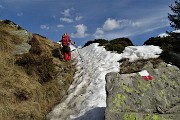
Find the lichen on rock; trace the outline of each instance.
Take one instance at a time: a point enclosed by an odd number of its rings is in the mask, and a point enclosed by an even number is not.
[[[165,63],[159,60],[151,61],[145,61],[143,65],[141,63],[141,69],[137,70],[132,70],[132,68],[129,72],[127,68],[124,72],[128,74],[116,73],[107,73],[106,78],[107,85],[106,83],[107,99],[107,106],[105,114],[105,120],[113,120],[117,119],[122,120],[177,120],[180,116],[180,108],[179,104],[180,100],[180,69],[175,66],[169,66]],[[146,81],[136,72],[143,69],[148,71],[154,78],[150,81]],[[155,68],[155,63],[158,63]],[[137,65],[135,62],[132,64]]]

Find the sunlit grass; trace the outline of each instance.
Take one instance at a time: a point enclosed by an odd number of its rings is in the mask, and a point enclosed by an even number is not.
[[[0,83],[0,120],[7,120],[26,119],[30,119],[41,120],[45,119],[45,115],[49,112],[54,105],[58,104],[61,99],[66,93],[66,91],[71,83],[72,83],[73,79],[74,70],[70,64],[65,63],[61,61],[58,57],[61,53],[53,53],[53,51],[59,49],[59,45],[50,41],[48,39],[38,35],[33,35],[33,40],[28,42],[31,46],[30,52],[22,55],[14,55],[13,53],[15,45],[20,44],[24,41],[17,36],[10,34],[9,31],[12,30],[19,30],[1,22],[0,23]]]

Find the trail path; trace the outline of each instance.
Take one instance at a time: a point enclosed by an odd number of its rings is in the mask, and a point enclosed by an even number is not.
[[[120,65],[118,61],[123,58],[129,58],[131,61],[142,58],[145,59],[158,57],[159,56],[155,54],[159,54],[161,53],[161,49],[159,47],[155,46],[150,46],[148,49],[148,46],[140,48],[134,47],[129,47],[121,54],[113,53],[109,51],[106,51],[104,47],[99,47],[98,44],[93,44],[81,49],[74,50],[73,55],[75,62],[73,63],[77,66],[77,70],[74,77],[74,81],[70,87],[68,91],[68,95],[63,98],[62,102],[58,105],[47,115],[47,119],[56,120],[104,120],[104,113],[106,105],[106,98],[105,83],[106,85],[105,79],[105,75],[110,72],[118,72],[119,70],[119,65]],[[147,51],[145,50],[147,47]],[[140,51],[145,51],[143,52]]]

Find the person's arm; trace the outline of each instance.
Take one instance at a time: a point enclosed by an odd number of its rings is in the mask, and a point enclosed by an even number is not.
[[[60,39],[59,42],[62,42],[62,39]]]
[[[76,42],[73,42],[71,39],[70,42],[70,43],[75,46],[77,47],[78,46],[74,43]]]

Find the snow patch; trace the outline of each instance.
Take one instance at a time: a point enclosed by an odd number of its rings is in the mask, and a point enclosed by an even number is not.
[[[162,33],[158,35],[158,37],[162,37],[161,38],[169,36],[170,35],[166,33]],[[175,33],[180,33],[180,30],[174,30],[176,31],[171,31]]]
[[[161,38],[169,36],[167,33],[162,33],[158,35],[158,37],[162,37]]]
[[[123,59],[124,58],[128,58],[130,62],[132,62],[136,60],[143,59],[155,58],[159,57],[159,55],[162,51],[159,46],[147,45],[149,46],[130,46],[126,47],[122,54]]]
[[[149,72],[148,74],[147,70],[143,70],[138,73],[142,76],[149,76]]]

